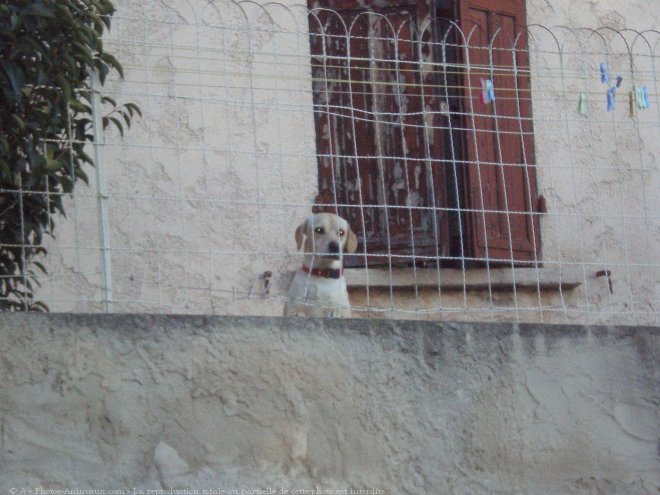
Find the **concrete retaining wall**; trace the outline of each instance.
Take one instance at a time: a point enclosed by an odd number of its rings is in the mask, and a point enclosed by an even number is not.
[[[167,489],[169,493],[262,493],[347,493],[416,494],[655,494],[659,486],[657,358],[660,332],[655,328],[559,326],[308,319],[107,315],[17,314],[0,317],[0,493],[18,493],[24,488],[54,494],[57,490],[89,488],[135,494],[148,489]]]

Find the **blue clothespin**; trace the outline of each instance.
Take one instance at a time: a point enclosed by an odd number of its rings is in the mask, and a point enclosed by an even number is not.
[[[645,86],[641,88],[643,106],[640,108],[645,109],[651,108],[650,107],[649,94],[648,90],[649,89]]]
[[[616,88],[619,88],[621,85],[623,79],[621,75],[618,75],[616,79]]]
[[[634,114],[637,109],[647,109],[650,107],[649,96],[647,87],[634,86],[632,95],[631,106],[631,113]]]
[[[602,62],[600,65],[600,71],[601,83],[609,83],[609,76],[607,72],[607,68],[606,63]]]
[[[607,94],[607,110],[608,112],[613,111],[615,110],[616,102],[616,86],[613,86],[608,89]]]
[[[491,102],[495,101],[495,97],[494,88],[493,82],[489,80],[488,93],[490,101]]]
[[[492,80],[488,79],[481,79],[481,83],[482,89],[481,97],[482,103],[486,104],[491,103],[495,100],[494,86]]]

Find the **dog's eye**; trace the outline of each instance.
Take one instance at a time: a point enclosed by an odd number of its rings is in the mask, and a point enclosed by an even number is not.
[[[342,236],[346,235],[345,234],[345,231],[342,229],[339,230],[339,235]]]
[[[315,227],[315,232],[319,234],[323,234],[324,232],[323,228],[321,227],[317,227],[316,229]]]

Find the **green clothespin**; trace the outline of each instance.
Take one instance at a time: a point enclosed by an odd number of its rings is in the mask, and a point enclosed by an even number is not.
[[[580,93],[579,96],[577,111],[580,115],[586,115],[587,111],[586,106],[586,94],[584,93]]]

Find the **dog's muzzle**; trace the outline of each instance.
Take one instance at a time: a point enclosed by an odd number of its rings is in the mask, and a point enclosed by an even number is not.
[[[328,250],[327,254],[324,254],[323,257],[335,260],[339,260],[340,258],[341,253],[339,244],[333,241],[328,244]]]

